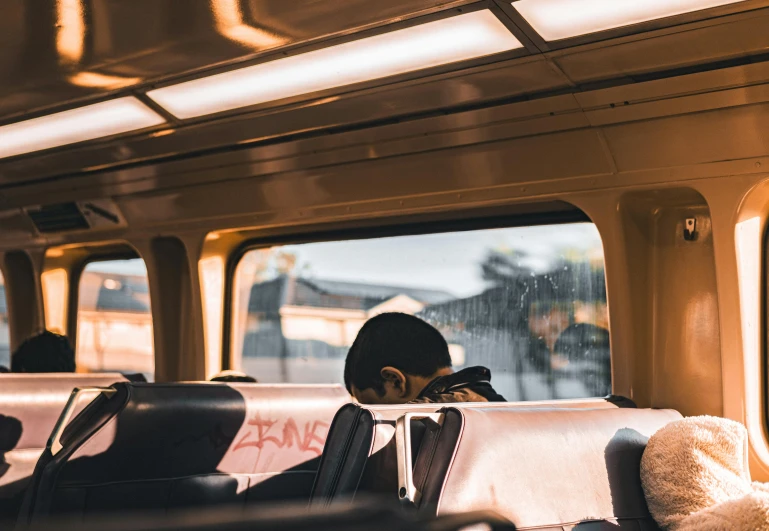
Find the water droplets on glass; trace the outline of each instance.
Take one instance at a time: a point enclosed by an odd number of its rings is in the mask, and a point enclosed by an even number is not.
[[[483,364],[492,370],[492,385],[510,401],[603,396],[611,391],[611,376],[607,304],[602,245],[597,229],[589,223],[507,228],[279,246],[247,252],[236,269],[233,298],[232,349],[235,366],[264,382],[342,382],[345,354],[365,320],[386,310],[412,313],[436,326],[450,343],[456,368]]]

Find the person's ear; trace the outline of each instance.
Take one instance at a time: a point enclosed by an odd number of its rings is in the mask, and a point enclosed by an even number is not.
[[[398,397],[405,397],[407,394],[407,380],[405,375],[398,369],[391,366],[386,366],[381,369],[380,373],[385,382],[386,386],[389,383]]]

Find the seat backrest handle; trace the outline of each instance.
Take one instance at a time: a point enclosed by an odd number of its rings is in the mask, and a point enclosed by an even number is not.
[[[421,498],[421,494],[414,484],[412,453],[411,428],[411,421],[429,418],[438,424],[442,424],[443,418],[443,413],[406,413],[396,421],[396,446],[398,477],[398,497],[402,503],[412,505],[418,505]]]
[[[66,404],[53,429],[51,436],[48,441],[48,447],[51,451],[51,455],[56,455],[63,447],[61,443],[61,437],[64,431],[75,411],[81,399],[88,396],[92,396],[91,400],[95,399],[98,395],[103,394],[110,396],[116,393],[116,389],[109,387],[86,387],[84,388],[76,388],[72,391]]]

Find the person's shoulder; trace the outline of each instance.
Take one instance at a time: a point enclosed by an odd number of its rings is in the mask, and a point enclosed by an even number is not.
[[[438,392],[430,392],[421,394],[413,403],[455,403],[478,402],[505,402],[506,400],[502,395],[498,394],[488,382],[481,382],[474,384],[468,384],[457,386]]]

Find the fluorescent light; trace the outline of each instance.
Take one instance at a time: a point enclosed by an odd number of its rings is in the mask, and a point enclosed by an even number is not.
[[[733,4],[744,0],[520,0],[511,4],[546,41],[553,41],[631,25],[658,19],[729,4]]]
[[[129,96],[103,102],[7,125],[0,127],[0,158],[8,157],[113,135],[159,125],[166,122],[162,117],[133,97]]]
[[[150,91],[147,95],[174,115],[183,119],[215,113],[395,75],[520,48],[521,44],[490,10],[480,10],[313,51]]]

